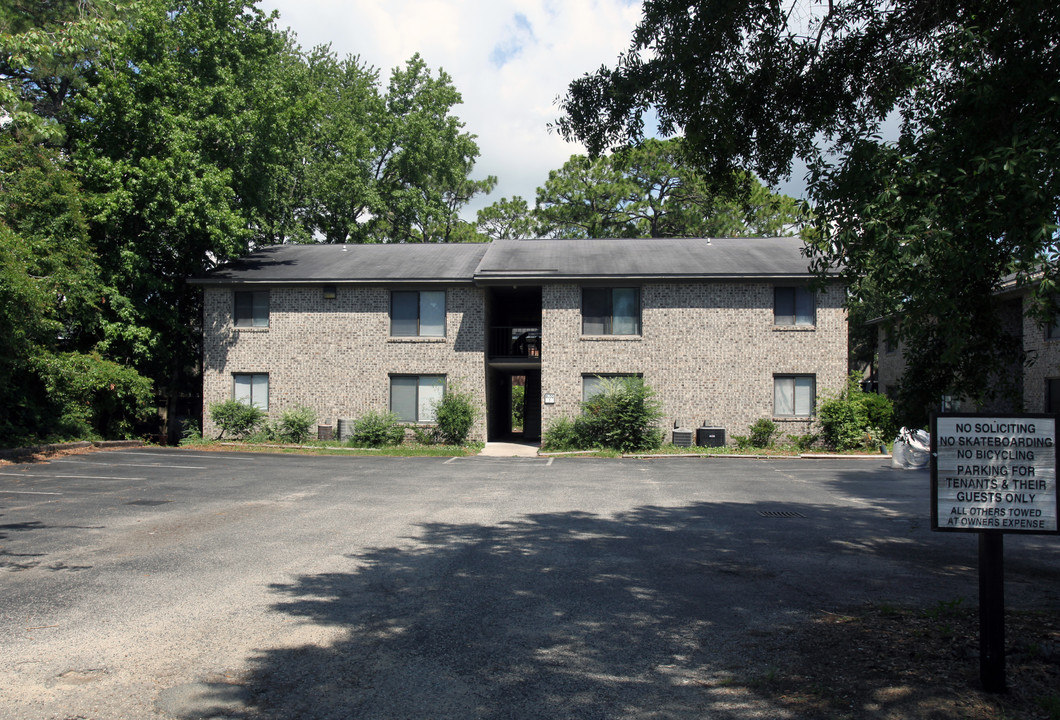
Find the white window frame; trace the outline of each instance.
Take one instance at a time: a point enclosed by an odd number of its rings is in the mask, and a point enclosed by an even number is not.
[[[232,398],[247,405],[252,405],[264,411],[269,411],[269,373],[232,373],[233,389]]]

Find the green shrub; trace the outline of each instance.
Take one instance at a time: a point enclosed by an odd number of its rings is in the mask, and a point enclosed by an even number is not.
[[[797,435],[788,435],[789,442],[800,452],[804,452],[810,449],[819,439],[817,435],[812,433]]]
[[[542,449],[546,451],[559,452],[583,449],[588,445],[580,435],[578,424],[567,417],[560,417],[550,423],[544,434],[543,439]]]
[[[766,418],[761,418],[749,427],[750,434],[749,439],[751,446],[758,448],[765,448],[770,446],[777,431],[776,423]]]
[[[277,428],[277,434],[282,442],[298,444],[306,442],[312,435],[312,430],[316,420],[316,414],[312,409],[305,407],[297,407],[293,409],[284,411],[281,415]]]
[[[209,406],[210,415],[213,421],[221,430],[217,439],[221,439],[227,432],[232,438],[244,438],[266,419],[266,412],[255,406],[245,404],[234,399],[219,403],[214,403]]]
[[[445,392],[441,400],[435,403],[434,408],[438,435],[444,443],[455,445],[461,445],[465,443],[475,420],[476,412],[471,395],[453,387],[449,387]]]
[[[436,433],[433,428],[413,427],[412,432],[413,438],[416,443],[423,445],[434,445],[438,440]]]
[[[512,386],[512,428],[522,428],[524,423],[525,415],[525,386]]]
[[[894,415],[892,402],[885,397],[874,393],[866,393],[861,389],[859,373],[852,373],[843,390],[834,396],[828,397],[819,404],[817,415],[821,430],[821,438],[828,447],[839,450],[875,447],[894,433]]]
[[[179,445],[183,446],[200,445],[206,442],[203,437],[198,422],[192,419],[185,419],[182,423],[182,438]]]
[[[132,436],[137,422],[146,419],[152,411],[152,382],[133,369],[104,359],[97,354],[69,353],[47,353],[29,360],[31,369],[40,379],[56,417],[52,431],[59,437],[82,437],[127,438]]]
[[[607,448],[622,452],[636,452],[658,448],[662,444],[663,434],[656,424],[662,415],[660,404],[655,398],[653,391],[639,377],[620,377],[616,378],[602,378],[602,390],[582,404],[583,414],[575,420],[579,435],[589,446]]]
[[[870,427],[878,429],[879,433],[885,442],[889,439],[894,439],[898,429],[895,420],[895,412],[893,402],[885,396],[875,393],[861,393],[861,399]]]
[[[404,428],[400,423],[396,415],[392,412],[382,412],[370,411],[355,422],[348,443],[352,447],[380,447],[390,445],[399,445],[404,439]]]

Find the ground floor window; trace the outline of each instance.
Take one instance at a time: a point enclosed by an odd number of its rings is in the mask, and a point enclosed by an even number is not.
[[[255,406],[264,411],[268,411],[268,396],[269,376],[265,373],[233,373],[234,389],[233,396],[235,400],[244,404]]]
[[[583,392],[582,401],[587,402],[590,398],[604,390],[608,381],[620,378],[625,378],[640,377],[640,375],[634,374],[587,374],[583,376]]]
[[[445,386],[445,375],[391,375],[390,380],[390,410],[403,422],[433,422],[435,418],[435,406],[443,397]]]
[[[774,375],[774,416],[783,417],[812,417],[815,406],[815,375]]]

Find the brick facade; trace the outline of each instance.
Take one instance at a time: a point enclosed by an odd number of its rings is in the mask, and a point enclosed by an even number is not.
[[[777,422],[781,436],[809,432],[812,420],[774,417],[773,412],[774,374],[814,375],[817,395],[841,388],[847,375],[847,324],[841,287],[834,285],[817,297],[815,325],[807,327],[773,325],[773,282],[707,282],[674,284],[649,284],[642,287],[642,331],[640,336],[581,336],[581,289],[578,284],[546,285],[543,294],[542,393],[555,395],[556,403],[543,408],[544,427],[560,416],[572,417],[579,411],[584,374],[641,374],[663,405],[665,430],[677,423],[689,429],[705,424],[725,428],[727,436],[747,434],[750,424],[763,417]]]
[[[238,328],[233,325],[234,290],[230,287],[204,287],[204,336],[203,359],[204,435],[215,438],[218,431],[209,418],[208,405],[233,398],[233,373],[269,373],[269,417],[276,420],[284,410],[304,405],[316,411],[319,424],[335,424],[338,418],[356,419],[369,410],[384,411],[389,408],[390,374],[445,375],[447,383],[469,391],[478,407],[485,407],[484,326],[483,290],[468,286],[452,286],[446,290],[447,317],[445,338],[390,338],[390,289],[383,287],[337,285],[335,299],[325,299],[321,286],[254,287],[270,290],[268,328]],[[473,439],[485,439],[485,419],[479,416],[472,432]]]
[[[1039,326],[1036,320],[1024,313],[1023,326],[1024,349],[1029,361],[1024,371],[1023,394],[1024,406],[1028,412],[1045,412],[1047,408],[1046,396],[1048,379],[1060,379],[1060,337],[1049,337],[1047,329]],[[1054,413],[1060,408],[1050,408]]]
[[[814,375],[817,395],[842,387],[847,373],[847,327],[841,288],[835,284],[817,297],[814,326],[774,326],[772,282],[653,283],[641,285],[641,334],[636,336],[582,336],[581,285],[560,283],[542,285],[541,391],[557,401],[542,408],[543,428],[560,416],[573,417],[579,410],[584,374],[641,374],[663,402],[665,428],[708,425],[724,427],[728,436],[745,433],[753,422],[766,416],[779,423],[781,435],[809,432],[811,420],[773,417],[773,383],[775,374]],[[321,286],[254,286],[270,290],[268,328],[238,328],[233,325],[234,289],[228,286],[204,287],[204,404],[232,399],[235,373],[267,373],[269,378],[269,417],[276,420],[284,410],[303,405],[313,409],[322,425],[388,408],[391,374],[439,374],[471,393],[478,408],[486,408],[486,289],[464,285],[447,287],[446,338],[390,338],[390,290],[387,286],[337,285],[335,299],[325,299]],[[486,440],[486,418],[480,413],[472,433],[472,440]],[[218,434],[206,411],[203,432],[209,437]]]

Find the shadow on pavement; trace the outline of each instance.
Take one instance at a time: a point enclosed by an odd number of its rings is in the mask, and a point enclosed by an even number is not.
[[[762,516],[773,509],[769,504],[698,503],[681,507],[644,507],[613,517],[570,512],[533,515],[495,526],[424,524],[405,547],[380,548],[349,556],[349,571],[301,577],[275,587],[275,611],[312,623],[345,630],[345,639],[330,646],[264,650],[250,662],[255,669],[241,686],[214,687],[218,709],[239,697],[249,718],[453,718],[488,720],[504,718],[769,718],[790,716],[754,685],[790,648],[792,630],[803,627],[813,614],[868,601],[931,605],[975,592],[975,542],[936,534],[906,515],[882,517],[870,508],[786,505],[783,515]],[[1009,576],[1027,586],[1018,602],[1055,602],[1059,563],[1055,552],[1045,564],[1014,565]]]

